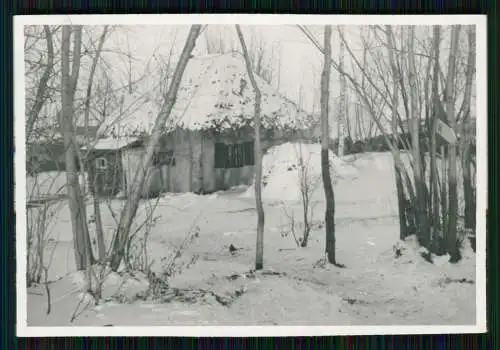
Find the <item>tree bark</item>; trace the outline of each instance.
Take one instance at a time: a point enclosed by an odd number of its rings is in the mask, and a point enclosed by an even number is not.
[[[324,30],[324,64],[321,79],[321,93],[320,97],[321,111],[321,159],[322,177],[326,202],[325,219],[326,241],[325,253],[330,264],[336,264],[335,248],[335,200],[330,171],[329,156],[329,128],[328,124],[329,108],[329,94],[331,67],[331,41],[332,31],[331,26],[327,25]]]
[[[137,212],[148,169],[151,164],[152,158],[160,139],[161,135],[162,129],[174,106],[182,77],[191,55],[194,48],[201,29],[201,25],[193,25],[191,28],[177,66],[165,100],[161,108],[152,131],[152,134],[147,144],[145,153],[140,165],[135,175],[131,192],[122,211],[113,246],[113,251],[111,255],[111,267],[115,272],[119,267],[124,254],[124,249],[130,233],[131,226]]]
[[[61,127],[64,137],[67,185],[68,198],[71,217],[74,244],[75,262],[78,270],[83,270],[93,263],[93,258],[88,231],[86,212],[85,204],[81,193],[79,184],[76,160],[77,156],[76,151],[77,146],[75,142],[73,120],[74,108],[73,106],[76,83],[80,66],[81,32],[81,27],[78,27],[74,30],[75,34],[73,57],[73,67],[71,75],[69,70],[70,52],[70,41],[72,26],[63,26],[62,33],[61,66],[62,108]]]
[[[448,181],[449,185],[448,194],[449,217],[448,222],[448,227],[446,240],[447,244],[447,251],[450,255],[450,262],[456,262],[460,259],[457,241],[457,219],[458,209],[457,186],[457,165],[456,161],[457,153],[457,149],[456,144],[450,144],[448,147]],[[458,49],[458,45],[460,29],[460,25],[454,25],[451,31],[451,44],[448,67],[446,90],[446,110],[449,126],[456,131],[455,99],[454,98],[455,94],[456,56]]]
[[[252,69],[252,64],[250,60],[243,34],[239,25],[236,25],[236,30],[241,44],[247,70],[255,94],[254,115],[254,124],[255,132],[254,147],[255,169],[255,193],[257,212],[257,232],[255,269],[258,270],[263,269],[264,230],[265,216],[262,201],[262,162],[261,139],[260,131],[261,125],[261,93],[254,76]]]

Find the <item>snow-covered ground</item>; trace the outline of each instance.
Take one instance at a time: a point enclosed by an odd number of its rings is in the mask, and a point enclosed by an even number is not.
[[[109,325],[258,325],[475,325],[475,257],[469,246],[464,249],[462,262],[452,265],[439,256],[432,265],[422,258],[414,241],[399,242],[397,210],[391,154],[381,153],[362,154],[341,159],[332,157],[336,202],[336,235],[337,259],[345,268],[324,265],[321,260],[324,256],[324,202],[321,182],[314,194],[314,223],[308,248],[298,248],[290,235],[283,237],[283,233],[289,230],[289,212],[294,211],[299,221],[301,206],[297,191],[297,173],[289,162],[298,149],[297,145],[287,144],[272,151],[264,159],[265,187],[263,191],[266,223],[265,228],[264,273],[250,273],[255,257],[256,215],[252,188],[223,192],[205,196],[190,194],[168,194],[158,200],[154,215],[159,217],[149,236],[148,252],[153,271],[158,273],[183,242],[188,232],[196,229],[198,233],[183,251],[184,269],[169,279],[170,287],[177,291],[177,296],[164,303],[145,300],[122,304],[112,301],[88,307],[70,324],[70,318],[79,304],[82,285],[80,275],[75,272],[70,218],[67,206],[61,207],[51,233],[51,248],[54,252],[49,274],[52,297],[52,312],[46,316],[47,299],[42,287],[28,290],[28,326]],[[109,203],[102,203],[103,222],[108,241],[116,225],[109,208],[117,212],[124,203],[114,200]],[[311,154],[311,176],[319,176],[319,145],[302,145],[303,154]],[[136,226],[140,224],[155,200],[141,202]],[[233,254],[228,250],[231,244],[239,249]],[[90,215],[93,210],[90,204],[87,209]]]

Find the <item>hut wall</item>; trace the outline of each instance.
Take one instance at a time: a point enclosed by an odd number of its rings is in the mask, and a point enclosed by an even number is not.
[[[215,140],[212,136],[204,134],[202,138],[203,142],[203,190],[206,192],[212,192],[216,190],[216,184],[215,161]]]
[[[126,186],[125,186],[127,194],[131,193],[135,174],[140,165],[141,159],[143,155],[143,148],[135,148],[122,149],[122,161],[125,177],[124,175],[125,180]]]
[[[211,191],[215,188],[214,165],[214,146],[212,138],[198,131],[189,131],[179,130],[172,134],[168,142],[166,147],[172,147],[174,152],[175,164],[170,170],[170,187],[172,192],[190,192]]]
[[[88,165],[89,177],[89,187],[93,193],[103,196],[112,196],[117,194],[123,186],[124,171],[121,159],[121,152],[118,150],[100,150],[92,152]],[[96,167],[96,160],[100,158],[106,159],[106,168],[102,169]]]
[[[173,147],[175,162],[175,170],[172,166],[172,177],[171,182],[172,186],[170,190],[172,192],[190,192],[190,183],[189,176],[191,167],[190,163],[190,159],[189,140],[187,140],[184,132],[177,131],[171,135],[173,142]]]
[[[132,189],[135,175],[141,164],[141,162],[145,154],[145,147],[135,147],[122,150],[122,161],[126,170],[126,183],[127,193],[130,193]],[[143,190],[141,194],[142,197],[147,198],[157,196],[164,190],[164,179],[162,175],[162,167],[149,166],[146,177]]]
[[[221,134],[214,135],[197,131],[178,130],[162,138],[159,152],[172,151],[175,161],[175,165],[164,165],[153,167],[150,171],[149,178],[150,183],[149,187],[160,187],[159,191],[175,192],[179,193],[190,192],[203,192],[207,193],[228,188],[239,185],[249,185],[253,182],[254,172],[254,165],[246,165],[234,167],[216,168],[215,154],[216,150],[216,143],[222,143],[226,145],[233,145],[253,141],[253,129],[249,128],[241,130],[231,130]],[[273,146],[285,142],[291,142],[301,139],[307,139],[307,135],[298,135],[276,130],[264,133],[262,137],[262,146],[264,151]],[[128,163],[139,162],[142,155],[134,155],[134,161]],[[137,166],[132,169],[135,172]]]

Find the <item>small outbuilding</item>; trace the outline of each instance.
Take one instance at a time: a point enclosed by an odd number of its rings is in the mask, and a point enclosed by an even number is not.
[[[238,185],[252,183],[254,174],[254,93],[248,77],[244,60],[239,53],[212,55],[190,59],[183,76],[174,107],[168,119],[159,145],[148,173],[144,196],[151,196],[163,192],[185,192],[208,193]],[[122,191],[129,192],[135,175],[145,151],[145,146],[161,104],[147,97],[134,94],[123,98],[131,111],[126,117],[110,118],[99,134],[107,134],[106,138],[97,141],[89,159],[94,176],[89,176],[90,188],[102,195],[115,195]],[[282,96],[260,78],[256,77],[262,96],[262,145],[264,149],[283,142],[314,139],[318,121],[299,108],[290,100]]]

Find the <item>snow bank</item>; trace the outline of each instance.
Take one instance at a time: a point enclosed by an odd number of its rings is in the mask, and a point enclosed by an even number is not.
[[[397,199],[394,169],[394,161],[391,152],[372,152],[338,157],[330,151],[330,162],[336,201],[346,204],[359,204],[363,202],[363,210],[368,211],[374,215],[397,215]],[[323,201],[324,196],[322,188],[321,171],[321,148],[320,144],[286,143],[270,149],[263,157],[263,200],[270,202],[284,201],[289,202],[301,201],[300,186],[300,159],[302,158],[306,166],[308,182],[315,187],[311,197],[313,201]],[[412,182],[413,178],[411,167],[411,155],[406,152],[401,152],[401,158],[405,167],[408,171]],[[458,186],[459,212],[463,213],[463,187]],[[254,187],[251,186],[240,196],[246,198],[254,198]],[[426,157],[427,179],[429,176],[429,157]],[[458,180],[462,182],[462,171],[458,165]],[[442,164],[438,158],[438,171],[441,172]]]
[[[305,174],[305,177],[310,185],[314,187],[313,197],[316,198],[322,194],[321,187],[321,145],[317,144],[299,143],[286,143],[272,148],[263,156],[263,199],[268,200],[299,201],[301,197],[300,188],[301,178],[301,174]],[[369,158],[361,164],[356,156],[350,156],[339,158],[330,151],[330,163],[332,172],[333,182],[336,183],[340,180],[353,181],[359,177],[364,168],[373,168],[374,163],[379,168],[383,169],[390,168],[387,164],[387,160],[378,160],[377,157],[375,162]],[[251,185],[247,191],[242,194],[242,197],[253,197],[254,193],[254,189]]]

